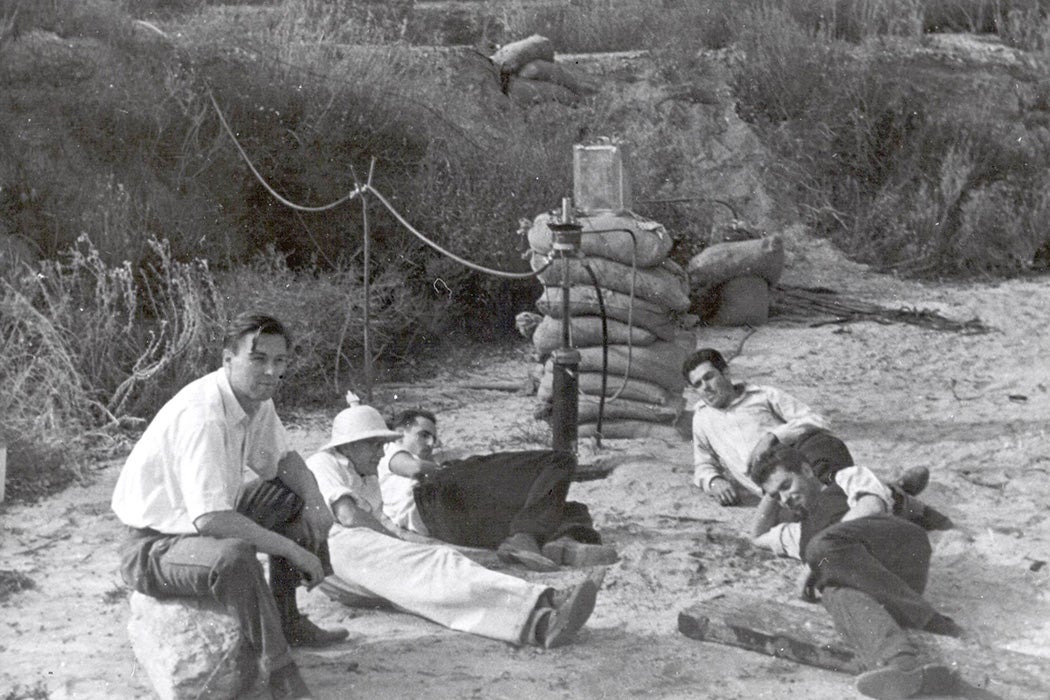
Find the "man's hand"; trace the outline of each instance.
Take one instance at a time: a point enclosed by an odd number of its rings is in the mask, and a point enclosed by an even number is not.
[[[818,602],[818,598],[815,589],[816,578],[817,576],[816,572],[806,565],[804,570],[798,579],[799,591],[801,599],[807,602],[814,603]]]
[[[709,483],[709,491],[712,497],[724,506],[735,505],[739,502],[737,491],[733,483],[723,477],[716,477]]]
[[[780,441],[773,433],[769,432],[764,435],[756,444],[752,450],[748,460],[747,468],[749,474],[753,471],[759,460],[763,455]]]
[[[312,589],[323,581],[326,576],[320,559],[312,553],[301,547],[296,546],[291,552],[291,556],[287,557],[296,568],[303,576],[303,581],[308,590]]]
[[[302,517],[307,530],[308,549],[317,550],[320,545],[326,541],[331,528],[335,521],[328,507],[322,502],[320,503],[308,503],[303,506]]]

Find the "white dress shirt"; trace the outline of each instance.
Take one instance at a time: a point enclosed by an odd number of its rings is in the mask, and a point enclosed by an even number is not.
[[[289,452],[288,437],[271,400],[264,401],[252,416],[247,415],[234,395],[223,367],[188,384],[160,409],[130,453],[119,476],[112,499],[112,508],[122,522],[132,527],[153,529],[166,534],[196,534],[195,520],[206,513],[234,510],[239,489],[246,480],[257,477],[267,479],[276,477],[280,460]]]

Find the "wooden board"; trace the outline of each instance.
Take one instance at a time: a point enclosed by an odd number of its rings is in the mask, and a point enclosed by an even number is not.
[[[728,592],[718,592],[702,603],[680,612],[678,620],[679,632],[692,639],[734,646],[818,667],[855,675],[863,670],[855,654],[842,640],[822,606],[778,600],[769,600]],[[969,690],[967,697],[1002,698],[1006,700],[1045,700],[1050,697],[1050,659],[977,644],[972,642],[909,630],[909,635],[934,658],[942,660],[957,669]]]

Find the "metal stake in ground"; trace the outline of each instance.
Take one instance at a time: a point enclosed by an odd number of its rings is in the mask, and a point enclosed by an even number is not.
[[[552,248],[555,256],[566,259],[563,269],[562,288],[562,347],[553,351],[552,412],[551,416],[552,434],[552,446],[554,450],[577,452],[578,430],[578,378],[580,353],[571,347],[570,322],[570,292],[571,284],[568,259],[578,257],[580,251],[582,226],[575,221],[572,210],[572,198],[563,198],[560,221],[549,224],[552,231]]]

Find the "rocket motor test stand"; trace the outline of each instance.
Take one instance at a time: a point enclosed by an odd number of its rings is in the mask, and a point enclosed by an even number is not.
[[[571,284],[569,259],[578,259],[581,255],[582,226],[575,220],[571,198],[563,198],[560,219],[548,225],[552,232],[552,257],[562,259],[562,346],[552,352],[553,368],[551,425],[552,429],[552,449],[577,453],[578,441],[578,378],[581,353],[571,347],[570,317],[570,294]]]

